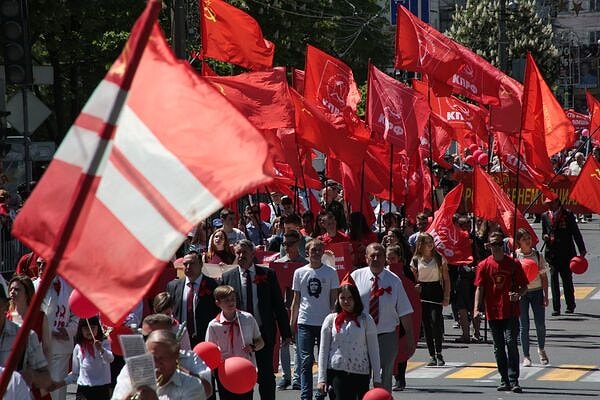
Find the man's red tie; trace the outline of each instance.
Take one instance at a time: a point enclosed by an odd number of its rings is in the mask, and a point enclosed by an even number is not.
[[[186,327],[188,331],[189,336],[192,337],[195,335],[195,329],[194,306],[194,288],[195,282],[190,282],[186,285],[190,288],[189,289],[187,297],[186,323]]]
[[[378,293],[379,289],[378,282],[378,276],[372,277],[373,283],[371,288],[369,306],[369,313],[373,318],[376,324],[378,323],[379,319],[379,297]]]

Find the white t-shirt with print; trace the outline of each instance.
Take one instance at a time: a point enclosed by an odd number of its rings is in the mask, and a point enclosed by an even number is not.
[[[294,272],[292,288],[295,292],[300,292],[300,300],[298,320],[298,324],[317,326],[321,326],[325,318],[331,311],[333,305],[330,302],[330,290],[339,288],[339,278],[337,272],[331,267],[323,264],[318,268],[312,268],[309,264],[298,269]]]

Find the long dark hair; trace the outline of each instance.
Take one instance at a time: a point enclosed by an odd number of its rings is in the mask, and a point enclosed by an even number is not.
[[[87,319],[90,327],[97,326],[98,328],[97,335],[96,333],[95,339],[99,341],[106,339],[106,335],[101,325],[98,317],[96,316]],[[82,332],[83,327],[88,327],[88,324],[85,319],[81,318],[79,321],[77,332],[74,339],[75,343],[81,343],[84,339]]]
[[[352,212],[350,215],[350,220],[349,235],[351,240],[360,240],[367,235],[370,231],[366,218],[362,212]]]
[[[342,311],[342,308],[339,301],[339,294],[344,290],[348,290],[350,293],[354,301],[354,307],[353,312],[358,315],[362,314],[363,310],[364,310],[364,306],[361,299],[360,294],[356,286],[352,284],[344,284],[340,286],[334,307],[334,312],[338,313]]]

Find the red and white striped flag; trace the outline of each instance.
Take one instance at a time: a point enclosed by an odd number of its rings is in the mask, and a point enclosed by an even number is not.
[[[176,60],[156,23],[159,5],[152,13],[148,7],[138,20],[122,53],[93,94],[65,138],[43,178],[14,223],[13,234],[46,259],[52,259],[59,246],[77,194],[83,182],[92,178],[91,190],[86,192],[80,214],[72,226],[72,232],[57,271],[113,322],[117,321],[135,305],[152,284],[192,227],[237,195],[269,180],[265,172],[268,147],[262,135],[209,83],[194,72],[185,61]],[[137,55],[139,62],[136,70],[130,63]],[[135,73],[132,81],[125,78]]]

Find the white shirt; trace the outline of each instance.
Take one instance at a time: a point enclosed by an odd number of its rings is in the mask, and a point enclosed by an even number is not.
[[[256,365],[255,352],[247,353],[241,349],[261,336],[260,331],[257,323],[253,316],[246,312],[238,310],[236,318],[230,321],[225,318],[221,312],[217,317],[210,322],[206,334],[206,341],[214,343],[218,345],[221,351],[221,356],[223,360],[233,357],[240,357],[245,358],[251,361]],[[230,329],[233,329],[233,344],[230,335]],[[225,325],[224,322],[233,322],[235,325]]]
[[[391,288],[391,293],[385,292],[379,299],[379,320],[377,324],[377,328],[378,334],[393,332],[399,324],[401,317],[412,313],[413,309],[399,277],[390,271],[384,268],[379,275],[379,280],[378,284],[380,288]],[[355,282],[360,294],[365,309],[369,309],[369,304],[371,289],[373,282],[374,276],[369,267],[364,267],[353,271],[351,275]]]
[[[110,344],[107,340],[103,340],[102,345],[104,351],[102,355],[94,348],[95,355],[92,357],[88,354],[83,355],[80,345],[76,343],[72,357],[72,366],[71,371],[64,380],[68,384],[76,383],[85,386],[99,386],[111,383],[111,373],[110,364],[114,359]]]
[[[159,400],[206,400],[206,395],[204,389],[200,380],[181,371],[176,370],[169,381],[161,387],[160,385],[156,391]],[[124,400],[137,391],[132,386],[126,365],[122,370],[117,379],[117,383],[112,396],[112,400]]]
[[[257,288],[257,284],[255,283],[256,273],[256,269],[254,264],[247,269],[250,271],[250,276],[252,288],[253,306],[253,316],[260,327],[262,324],[262,320],[260,315],[258,303]],[[246,288],[247,284],[245,274],[245,270],[238,266],[238,271],[240,275],[241,289],[240,297],[243,307],[247,309]]]
[[[42,303],[42,311],[46,312],[50,332],[57,332],[59,328],[64,327],[68,334],[69,340],[60,340],[52,336],[51,339],[51,346],[52,354],[66,354],[71,355],[74,348],[73,339],[77,331],[79,319],[76,315],[71,312],[68,301],[72,290],[71,286],[61,277],[57,275],[49,287]],[[56,288],[60,288],[58,294]]]
[[[543,254],[539,251],[534,249],[531,250],[531,253],[524,255],[521,249],[516,249],[516,256],[519,261],[521,261],[524,259],[531,259],[537,264],[539,271],[538,275],[528,285],[528,290],[534,290],[542,288],[541,275],[547,275],[547,271],[546,264]]]
[[[182,306],[181,304],[182,316],[187,316],[187,301],[189,293],[191,289],[189,285],[190,281],[186,275],[185,281],[182,298]],[[196,314],[196,310],[197,298],[202,279],[202,275],[201,273],[194,282],[193,309],[194,317]],[[194,331],[197,332],[196,319],[192,322],[194,326]]]
[[[10,379],[5,394],[4,392],[3,400],[23,400],[32,399],[31,394],[29,388],[24,380],[20,374],[16,372],[13,372]],[[0,374],[3,373],[4,369],[3,367],[0,367]]]
[[[327,368],[357,374],[369,375],[373,370],[373,382],[381,382],[380,358],[376,324],[370,314],[364,313],[358,317],[360,327],[353,321],[343,321],[339,333],[335,327],[335,319],[338,313],[332,313],[325,318],[321,331],[318,366],[318,382],[326,382]]]
[[[440,276],[438,264],[434,256],[429,262],[425,262],[422,257],[417,257],[418,279],[419,282],[439,282],[441,277]]]
[[[330,294],[331,290],[339,288],[339,278],[337,272],[330,266],[323,264],[318,268],[313,268],[308,264],[294,271],[292,287],[292,291],[300,293],[300,299],[298,319],[298,324],[317,326],[321,326],[325,318],[333,308],[333,304],[330,303]]]

